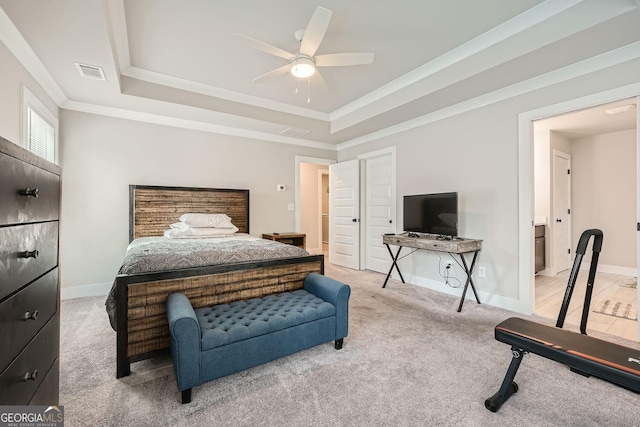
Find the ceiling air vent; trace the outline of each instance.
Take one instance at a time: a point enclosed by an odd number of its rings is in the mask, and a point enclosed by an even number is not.
[[[294,138],[300,138],[310,133],[311,131],[304,129],[294,128],[290,127],[280,132],[280,136],[281,135]]]
[[[106,81],[103,69],[101,67],[90,65],[78,63],[74,63],[82,77],[88,78],[96,80]]]

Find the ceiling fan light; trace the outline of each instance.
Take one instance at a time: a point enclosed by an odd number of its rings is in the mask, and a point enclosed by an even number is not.
[[[308,78],[312,76],[315,72],[315,67],[313,62],[311,59],[300,57],[292,60],[291,73],[294,76],[298,78]]]

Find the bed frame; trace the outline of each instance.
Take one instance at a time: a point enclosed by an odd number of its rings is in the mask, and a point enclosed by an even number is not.
[[[324,273],[324,255],[310,255],[301,257],[230,264],[148,273],[116,275],[117,319],[117,378],[129,375],[131,362],[147,359],[167,351],[170,345],[165,302],[170,293],[181,292],[188,297],[195,308],[224,303],[302,288],[304,277],[311,272]],[[191,212],[228,214],[240,232],[249,233],[249,190],[171,187],[131,185],[129,189],[130,199],[130,241],[136,238],[148,236],[161,236],[171,223],[177,222],[181,214]]]

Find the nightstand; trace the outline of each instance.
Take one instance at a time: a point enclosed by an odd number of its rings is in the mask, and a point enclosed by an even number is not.
[[[262,239],[274,240],[283,243],[299,247],[306,250],[306,234],[287,232],[282,233],[267,233],[262,235]]]

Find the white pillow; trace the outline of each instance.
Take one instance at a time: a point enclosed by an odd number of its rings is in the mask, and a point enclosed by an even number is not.
[[[172,224],[172,228],[164,232],[165,237],[174,239],[181,238],[202,238],[223,237],[227,237],[231,236],[238,231],[238,227],[228,228],[204,228],[206,227],[193,228],[186,226],[175,228],[173,226],[181,223]]]
[[[193,213],[187,213],[180,216],[179,220],[187,225],[187,226],[197,228],[235,228],[231,222],[231,218],[225,214],[215,214]]]

